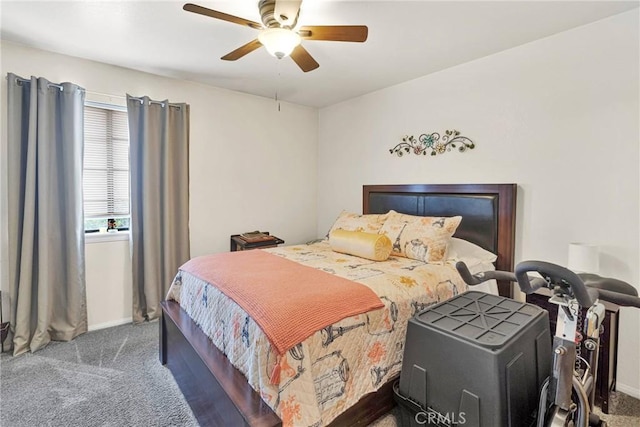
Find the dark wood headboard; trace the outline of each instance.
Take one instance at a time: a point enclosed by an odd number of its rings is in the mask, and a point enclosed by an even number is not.
[[[497,254],[496,270],[514,271],[515,228],[517,184],[419,184],[417,185],[363,185],[363,213],[368,214],[385,213],[391,210],[407,214],[421,216],[450,216],[461,215],[463,219],[454,236],[467,240]],[[507,282],[498,282],[499,293],[504,296],[513,297],[513,286]]]

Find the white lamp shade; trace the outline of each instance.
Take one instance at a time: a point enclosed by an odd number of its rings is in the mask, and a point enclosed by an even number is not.
[[[597,274],[599,269],[599,254],[598,247],[595,245],[580,243],[569,243],[569,254],[567,267],[571,270],[577,273],[590,273]]]
[[[294,48],[300,44],[301,40],[300,36],[296,33],[294,31],[282,28],[269,28],[260,32],[258,38],[261,44],[264,45],[268,52],[272,55],[280,59],[289,55],[290,55]]]

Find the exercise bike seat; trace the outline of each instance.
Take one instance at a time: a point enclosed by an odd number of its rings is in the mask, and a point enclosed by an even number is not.
[[[578,276],[588,288],[592,288],[615,292],[621,294],[638,297],[638,292],[636,288],[625,282],[617,279],[602,277],[598,275],[589,273],[579,273]]]

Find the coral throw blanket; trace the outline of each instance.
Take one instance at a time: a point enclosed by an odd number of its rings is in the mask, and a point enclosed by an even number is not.
[[[240,306],[261,328],[277,351],[281,355],[319,330],[345,318],[383,307],[384,305],[375,293],[366,286],[280,257],[260,250],[252,250],[216,254],[194,258],[179,268],[213,285]]]

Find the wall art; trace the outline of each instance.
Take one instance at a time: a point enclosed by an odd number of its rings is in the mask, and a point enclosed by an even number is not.
[[[401,142],[388,151],[401,157],[412,152],[417,155],[425,155],[428,153],[432,156],[446,153],[454,149],[461,152],[475,148],[475,144],[470,138],[460,135],[460,132],[456,130],[446,130],[443,136],[436,132],[428,134],[421,134],[417,139],[413,136],[404,136]]]

